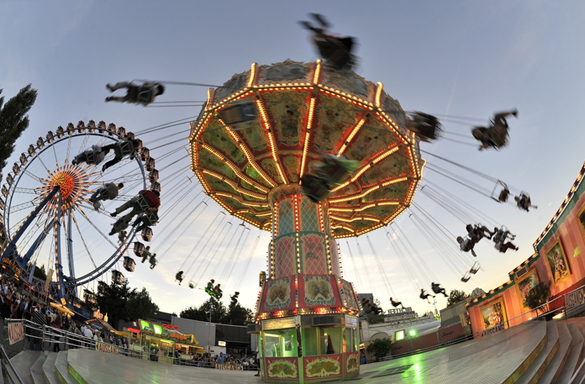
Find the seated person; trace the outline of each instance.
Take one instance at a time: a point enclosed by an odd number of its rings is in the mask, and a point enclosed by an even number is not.
[[[514,198],[519,208],[528,212],[530,207],[537,208],[537,206],[532,206],[530,196],[522,192],[519,196],[515,196]]]
[[[218,283],[214,288],[213,291],[218,299],[221,299],[222,295],[221,284]]]
[[[316,176],[306,173],[301,177],[301,186],[303,194],[309,198],[312,202],[317,203],[327,198],[330,192],[330,187],[325,180]]]
[[[499,252],[504,253],[509,249],[514,249],[512,250],[518,251],[519,248],[512,243],[510,242],[505,242],[505,238],[504,238],[497,242],[496,242],[494,246]]]
[[[115,156],[111,161],[106,162],[102,168],[102,172],[105,172],[107,169],[121,161],[125,156],[129,156],[132,161],[140,148],[141,144],[140,140],[134,139],[127,139],[102,147],[103,150],[107,150],[109,152],[110,148],[114,150]]]
[[[510,192],[510,191],[507,186],[499,193],[498,200],[500,202],[507,202]]]
[[[160,205],[160,198],[159,200],[160,193],[157,191],[145,190],[141,190],[138,194],[116,209],[111,215],[113,217],[129,208],[133,208],[130,212],[122,217],[124,221],[128,222],[137,214],[143,213],[147,213],[147,211],[157,211]]]
[[[136,232],[139,232],[148,227],[155,225],[158,221],[159,217],[158,216],[157,211],[148,210],[145,214],[139,216],[132,225],[136,227]]]
[[[517,110],[495,114],[493,119],[489,127],[474,127],[472,130],[472,135],[483,144],[479,148],[479,151],[490,147],[497,148],[505,146],[507,144],[508,128],[508,124],[506,118],[507,116],[512,115],[517,116]]]
[[[504,229],[504,227],[499,228],[495,227],[494,230],[494,234],[492,238],[492,239],[495,243],[503,241],[507,238],[509,238],[513,241],[515,239],[515,235],[511,234],[509,230]]]
[[[183,280],[183,276],[184,272],[183,271],[179,271],[176,275],[176,280],[179,281],[179,285],[181,284]]]
[[[467,231],[468,231],[468,235],[471,240],[475,243],[479,242],[483,237],[486,237],[490,239],[492,238],[493,234],[487,227],[479,225],[473,225],[469,224],[465,226]]]
[[[94,206],[95,210],[99,210],[100,205],[99,200],[112,200],[118,196],[118,191],[124,187],[123,183],[116,184],[112,183],[106,183],[101,187],[96,190],[92,195],[89,200]]]
[[[326,153],[321,156],[321,163],[315,166],[315,175],[324,180],[328,186],[332,186],[340,184],[347,175],[354,172],[359,167],[360,161],[350,160],[344,157],[338,157]]]
[[[460,245],[460,249],[465,252],[471,252],[471,254],[475,257],[477,256],[473,249],[475,243],[472,239],[468,237],[464,239],[460,236],[457,236],[457,241]]]
[[[392,297],[390,297],[390,299],[392,306],[396,308],[399,304],[402,308],[404,308],[402,303],[398,301],[394,301]]]
[[[431,284],[433,292],[436,294],[442,293],[445,297],[448,297],[447,293],[446,295],[446,291],[444,288],[440,287],[440,285],[441,284],[432,282],[432,284]]]
[[[146,82],[141,85],[135,85],[130,82],[119,82],[114,85],[107,84],[107,88],[112,92],[125,87],[128,91],[124,97],[111,96],[106,98],[106,102],[114,101],[123,103],[124,102],[139,104],[146,106],[155,101],[156,96],[164,94],[164,87],[162,84],[154,82]]]
[[[337,70],[350,69],[353,67],[355,61],[353,57],[352,50],[354,43],[354,39],[351,37],[346,37],[340,38],[331,35],[325,32],[329,26],[322,15],[316,14],[310,14],[320,25],[319,27],[315,27],[309,22],[305,21],[301,21],[300,24],[307,29],[311,30],[314,34],[312,39],[319,51],[320,55],[330,63]]]
[[[411,118],[407,123],[407,128],[418,136],[424,141],[429,141],[438,138],[438,132],[440,129],[441,125],[438,120],[435,116],[420,112],[414,112],[411,117]]]
[[[118,237],[118,241],[121,243],[123,243],[127,236],[127,232],[123,230],[119,232]]]
[[[151,269],[155,269],[153,268],[157,265],[156,254],[151,254],[153,255],[149,258],[150,268]]]
[[[122,231],[128,228],[129,224],[129,221],[126,221],[124,217],[122,217],[115,222],[109,234],[110,236]]]
[[[106,155],[110,149],[108,146],[102,147],[96,145],[92,145],[92,147],[75,156],[73,160],[72,159],[72,164],[75,165],[79,164],[83,162],[87,163],[89,165],[94,165],[98,164],[103,161]]]
[[[212,296],[216,297],[215,296],[214,289],[214,285],[213,285],[215,281],[214,279],[211,279],[207,284],[205,291]]]
[[[142,259],[142,263],[143,263],[151,257],[152,255],[150,251],[150,246],[146,246],[146,247],[142,252],[142,256],[141,254]]]
[[[431,297],[429,296],[435,297],[431,295],[427,293],[426,293],[425,289],[422,289],[421,287],[421,292],[419,296],[420,298],[424,300],[426,299],[429,304],[430,302],[428,298]]]

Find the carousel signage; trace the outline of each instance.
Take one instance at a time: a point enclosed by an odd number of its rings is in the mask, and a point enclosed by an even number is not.
[[[162,327],[170,330],[178,330],[179,327],[178,326],[174,326],[169,324],[164,323],[163,322]]]
[[[10,266],[14,271],[15,272],[20,275],[21,274],[21,270],[14,260],[7,258],[2,258],[2,262],[6,265]]]
[[[565,296],[565,309],[569,309],[576,306],[581,305],[585,303],[585,298],[584,289],[580,289],[578,290],[570,293]]]
[[[296,317],[286,317],[284,318],[265,320],[262,321],[262,330],[264,331],[277,329],[294,328],[297,323]]]
[[[484,336],[496,333],[505,329],[504,323],[500,323],[500,324],[494,326],[490,328],[486,329],[482,331],[481,336]]]
[[[216,369],[231,370],[243,370],[243,366],[241,365],[222,364],[216,364],[215,367]]]
[[[113,354],[119,354],[119,351],[117,346],[110,344],[101,342],[97,342],[95,346],[95,349],[100,352],[108,353]]]

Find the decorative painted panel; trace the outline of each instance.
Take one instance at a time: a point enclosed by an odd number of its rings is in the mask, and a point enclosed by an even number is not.
[[[266,374],[268,379],[290,380],[299,378],[298,358],[290,358],[282,357],[280,358],[265,358],[266,370]]]
[[[327,355],[327,357],[318,356],[316,357],[303,357],[304,375],[305,379],[321,378],[339,376],[343,374],[342,369],[342,354],[336,354],[334,355]]]
[[[329,274],[325,246],[325,239],[323,234],[312,234],[302,234],[300,238],[301,246],[301,265],[303,269],[302,272],[306,274]]]

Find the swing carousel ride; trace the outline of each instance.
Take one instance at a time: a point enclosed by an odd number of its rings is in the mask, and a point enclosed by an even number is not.
[[[235,75],[221,87],[209,90],[208,99],[197,120],[191,123],[190,135],[192,168],[207,194],[229,213],[273,235],[269,245],[269,276],[262,289],[257,308],[265,380],[271,380],[285,377],[299,381],[320,377],[348,378],[359,374],[358,317],[360,309],[352,283],[341,278],[339,253],[335,239],[359,236],[388,224],[410,205],[421,178],[424,165],[419,149],[419,139],[406,127],[408,118],[397,101],[383,92],[383,84],[368,82],[352,71],[339,71],[318,60],[314,63],[287,61],[271,65],[252,65],[249,71]],[[301,178],[318,168],[326,156],[344,157],[360,165],[331,188],[329,196],[315,203],[303,193]],[[292,342],[292,348],[284,348],[283,339]]]

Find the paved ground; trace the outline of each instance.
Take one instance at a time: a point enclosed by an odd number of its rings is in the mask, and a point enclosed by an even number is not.
[[[359,376],[345,382],[376,384],[421,383],[436,384],[450,383],[480,384],[503,383],[546,337],[546,322],[536,322],[503,331],[498,334],[426,353],[389,361],[363,365]],[[255,371],[228,371],[164,364],[98,352],[81,350],[69,350],[68,363],[90,384],[109,384],[114,382],[126,384],[147,383],[170,384],[182,384],[191,382],[204,383],[261,383],[260,377],[254,377]],[[486,360],[490,362],[489,370],[485,365]]]

